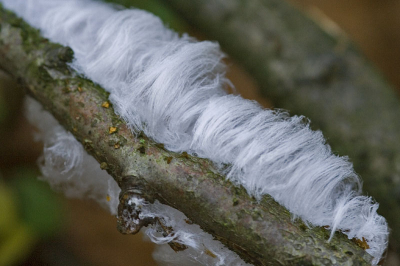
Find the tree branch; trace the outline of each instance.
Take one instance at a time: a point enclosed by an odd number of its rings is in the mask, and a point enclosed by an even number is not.
[[[85,148],[116,181],[122,189],[122,193],[139,190],[142,197],[151,202],[158,200],[181,211],[190,219],[238,254],[246,261],[258,265],[307,265],[336,264],[369,265],[372,259],[362,248],[359,241],[352,241],[339,231],[328,244],[329,232],[321,227],[308,228],[301,220],[293,220],[289,212],[266,195],[260,202],[249,196],[243,188],[235,186],[220,175],[210,161],[185,154],[178,154],[167,151],[161,146],[141,134],[134,135],[127,126],[114,112],[112,107],[106,108],[108,94],[101,88],[89,80],[82,78],[67,66],[74,56],[71,49],[51,42],[41,37],[39,33],[13,14],[0,8],[0,67],[16,79],[35,98],[56,117],[58,121],[80,141]]]
[[[400,107],[398,96],[390,85],[382,78],[380,73],[359,53],[346,37],[338,33],[332,35],[322,29],[298,10],[281,0],[230,1],[216,0],[167,0],[188,22],[205,33],[208,37],[217,40],[225,50],[248,70],[257,80],[262,94],[272,101],[276,107],[285,108],[295,114],[305,115],[311,119],[313,127],[323,131],[334,151],[342,155],[348,155],[354,163],[354,167],[364,180],[364,189],[380,203],[379,211],[388,221],[393,230],[391,242],[400,249],[400,167]],[[129,2],[129,0],[112,0],[116,2]]]

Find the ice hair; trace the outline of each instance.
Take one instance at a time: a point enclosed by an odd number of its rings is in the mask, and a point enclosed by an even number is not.
[[[94,0],[0,0],[4,5],[41,30],[43,34],[51,40],[69,46],[74,50],[75,58],[71,66],[80,73],[104,87],[108,92],[117,113],[124,119],[134,132],[139,130],[172,151],[179,152],[183,151],[213,160],[217,165],[226,166],[220,168],[231,181],[246,188],[248,193],[258,198],[268,194],[291,211],[295,217],[299,217],[311,225],[328,226],[331,230],[331,238],[336,230],[340,230],[350,238],[366,239],[369,247],[366,251],[374,257],[373,264],[378,263],[388,244],[388,228],[385,219],[376,213],[378,206],[371,198],[361,195],[361,182],[347,158],[334,155],[320,132],[311,130],[305,118],[301,116],[289,116],[282,111],[263,110],[258,104],[233,95],[227,95],[224,89],[229,84],[224,75],[225,67],[221,60],[223,56],[216,42],[198,42],[185,35],[181,37],[165,27],[158,18],[144,11],[132,9],[119,11],[112,6]]]
[[[39,158],[38,162],[42,175],[40,179],[47,181],[54,190],[63,192],[67,197],[76,198],[86,198],[94,200],[101,206],[112,214],[116,215],[118,206],[120,189],[115,181],[105,170],[101,170],[98,162],[85,151],[81,143],[79,143],[71,133],[66,131],[50,113],[44,110],[40,104],[30,97],[26,97],[25,102],[25,113],[30,123],[34,125],[36,129],[34,133],[35,140],[43,142],[44,146],[43,151],[43,155]]]

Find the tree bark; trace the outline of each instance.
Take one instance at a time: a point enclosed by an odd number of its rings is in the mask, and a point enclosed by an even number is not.
[[[338,231],[328,244],[329,232],[321,227],[308,228],[301,220],[292,220],[290,213],[267,195],[259,203],[246,193],[245,189],[235,186],[220,175],[210,161],[185,154],[178,154],[167,151],[161,146],[141,134],[133,134],[127,126],[114,112],[112,106],[106,109],[103,104],[108,98],[108,93],[89,80],[83,78],[67,66],[74,56],[72,50],[42,38],[37,30],[33,29],[12,13],[0,8],[0,67],[13,77],[35,98],[68,130],[82,143],[85,148],[116,181],[124,191],[134,188],[140,188],[143,197],[150,202],[156,200],[180,210],[190,219],[238,254],[246,261],[258,265],[369,265],[372,259],[362,248],[359,240],[350,240],[343,234]]]
[[[299,11],[282,0],[256,0],[252,1],[230,0],[165,0],[191,24],[205,33],[208,37],[219,41],[223,49],[245,67],[257,80],[262,94],[274,103],[275,107],[287,109],[293,114],[301,114],[311,119],[313,128],[322,130],[333,150],[341,155],[348,155],[364,182],[364,190],[381,204],[379,211],[388,221],[392,231],[391,243],[400,249],[400,108],[398,96],[393,89],[345,37],[339,34],[330,35]]]

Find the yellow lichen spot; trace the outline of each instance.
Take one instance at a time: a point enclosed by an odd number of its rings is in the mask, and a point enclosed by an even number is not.
[[[80,87],[79,87],[76,89],[80,92],[82,92],[82,88]]]
[[[107,194],[106,199],[108,203],[111,199],[111,197]]]
[[[100,167],[103,171],[104,170],[108,169],[108,164],[106,162],[102,162],[100,165]]]
[[[104,108],[109,108],[110,107],[110,103],[108,101],[104,101],[106,102],[103,102],[101,106]]]
[[[118,143],[117,142],[114,146],[115,149],[119,149],[120,148],[120,144]]]
[[[208,249],[206,249],[205,251],[205,255],[206,254],[211,257],[214,258],[218,257],[213,253],[213,252]]]
[[[362,240],[358,239],[359,238],[354,238],[354,240],[358,246],[364,249],[365,250],[370,248],[365,238],[363,237],[362,236]]]
[[[110,127],[109,130],[109,134],[112,134],[116,132],[117,131],[117,127]]]

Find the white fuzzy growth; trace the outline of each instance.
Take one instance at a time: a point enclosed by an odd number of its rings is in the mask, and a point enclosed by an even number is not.
[[[54,41],[70,46],[75,51],[75,60],[71,67],[101,85],[111,93],[110,98],[117,111],[134,130],[142,130],[156,141],[164,144],[168,149],[179,152],[184,151],[211,159],[219,166],[231,165],[227,168],[223,168],[229,179],[244,186],[249,193],[259,198],[266,193],[271,195],[294,214],[313,225],[328,226],[334,231],[340,229],[350,237],[365,238],[371,248],[367,250],[374,258],[374,263],[378,262],[387,246],[388,230],[385,219],[376,213],[378,206],[369,197],[361,196],[361,184],[350,163],[346,158],[333,155],[320,132],[312,131],[302,117],[289,117],[284,113],[262,109],[258,104],[225,93],[224,88],[228,82],[224,77],[225,66],[219,61],[223,56],[215,42],[197,42],[186,36],[181,37],[163,26],[160,20],[152,15],[140,10],[116,10],[111,6],[99,2],[86,0],[2,0],[6,7],[13,10],[33,25],[41,29],[44,35]]]
[[[227,248],[218,241],[214,240],[212,235],[205,232],[197,225],[188,223],[187,217],[179,211],[166,205],[161,204],[157,201],[153,204],[146,203],[143,199],[133,198],[132,202],[137,208],[133,211],[140,210],[139,218],[143,219],[148,217],[152,218],[157,217],[162,218],[163,222],[165,226],[173,228],[173,233],[166,236],[161,235],[163,231],[158,225],[152,226],[146,229],[146,234],[152,242],[160,245],[152,256],[158,261],[162,262],[162,265],[212,265],[221,266],[225,265],[240,266],[250,265],[242,261],[238,255]],[[166,244],[171,241],[186,245],[188,249],[178,252],[174,251]]]
[[[39,178],[46,181],[50,184],[53,189],[64,192],[67,197],[78,198],[88,198],[96,201],[104,208],[116,216],[120,189],[114,179],[103,170],[101,170],[98,162],[84,150],[83,146],[75,139],[73,135],[65,130],[51,114],[44,110],[39,103],[30,98],[26,98],[26,115],[28,119],[38,130],[35,136],[36,140],[44,142],[44,154],[39,160],[39,165],[43,175]]]

